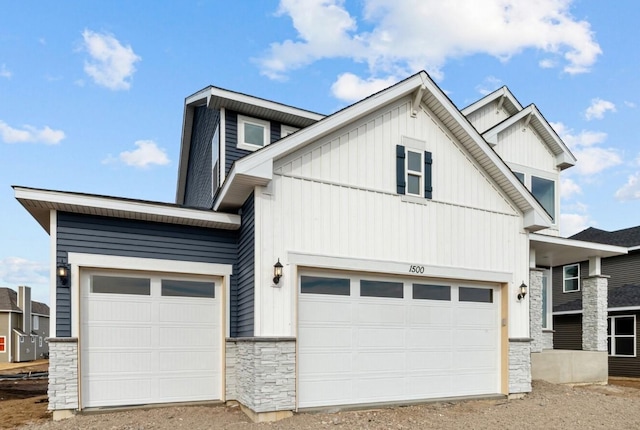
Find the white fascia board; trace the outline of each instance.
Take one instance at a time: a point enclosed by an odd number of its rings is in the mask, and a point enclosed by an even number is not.
[[[638,250],[640,249],[640,245],[636,246],[630,247],[628,249],[629,252]]]
[[[253,106],[255,106],[280,112],[287,114],[310,119],[315,121],[319,121],[325,117],[324,115],[301,109],[260,98],[215,87],[209,87],[209,97],[212,98],[226,99]]]
[[[558,135],[557,133],[534,104],[533,107],[534,118],[539,124],[551,137],[553,143],[559,147],[560,151],[552,151],[557,154],[558,167],[566,168],[574,165],[578,161],[573,154]],[[549,146],[552,146],[548,143]]]
[[[461,112],[465,117],[473,113],[501,97],[506,97],[513,104],[515,108],[519,111],[523,109],[519,102],[507,87],[505,86],[500,88],[461,110]]]
[[[553,317],[554,316],[569,315],[582,314],[583,311],[581,310],[573,310],[571,311],[562,311],[552,312]]]
[[[82,207],[148,215],[159,218],[164,217],[187,220],[194,220],[213,223],[224,224],[234,229],[240,228],[240,216],[232,214],[168,206],[141,201],[120,200],[120,199],[101,196],[72,194],[58,191],[31,189],[19,187],[14,187],[16,199],[21,201],[47,203],[54,207],[66,206],[71,207]]]
[[[528,115],[533,113],[533,105],[529,105],[529,106],[512,116],[496,125],[492,128],[486,131],[482,135],[482,137],[489,142],[492,142],[494,145],[497,144],[497,136],[503,131],[511,127],[518,122],[523,119]]]

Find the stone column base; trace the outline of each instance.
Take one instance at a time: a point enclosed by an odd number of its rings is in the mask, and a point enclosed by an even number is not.
[[[532,391],[531,384],[531,339],[527,338],[511,338],[509,341],[509,396],[520,393],[528,393]]]

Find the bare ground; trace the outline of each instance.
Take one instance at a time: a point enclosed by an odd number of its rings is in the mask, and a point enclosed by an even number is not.
[[[373,430],[392,429],[499,429],[503,428],[532,429],[599,429],[620,428],[625,429],[640,428],[640,381],[627,379],[622,380],[626,386],[614,385],[620,380],[612,379],[610,385],[581,386],[573,387],[534,381],[534,391],[522,399],[514,400],[484,400],[453,403],[448,402],[396,408],[342,412],[331,414],[297,414],[290,418],[274,423],[253,424],[237,407],[217,406],[180,406],[94,414],[83,414],[68,420],[57,422],[41,418],[46,412],[46,403],[30,404],[38,397],[21,400],[4,410],[1,405],[6,401],[0,401],[0,416],[4,419],[6,410],[18,410],[24,407],[31,411],[31,422],[20,429],[137,429],[230,429],[237,430],[260,429],[288,430],[293,429],[369,429]]]

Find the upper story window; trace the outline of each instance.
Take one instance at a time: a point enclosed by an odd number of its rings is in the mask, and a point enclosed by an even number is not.
[[[283,138],[289,135],[294,133],[300,129],[298,128],[297,128],[285,125],[281,125],[281,138]]]
[[[534,196],[543,207],[551,216],[555,221],[555,182],[551,180],[534,176],[531,176],[531,191]]]
[[[571,264],[563,267],[563,292],[571,292],[580,291],[580,264]]]
[[[244,116],[238,114],[238,141],[237,148],[254,151],[263,147],[270,143],[269,137],[270,135],[270,123],[266,121]]]
[[[33,315],[32,318],[32,326],[33,330],[39,330],[39,316],[37,315]]]
[[[419,148],[426,146],[426,142],[416,140],[404,137],[402,143],[410,143],[412,146],[396,145],[396,153],[397,193],[407,195],[432,199],[432,153]]]

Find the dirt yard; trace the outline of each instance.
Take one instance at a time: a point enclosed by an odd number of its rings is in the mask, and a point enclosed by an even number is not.
[[[39,381],[35,384],[17,384],[8,388],[0,382],[0,427],[32,430],[85,429],[229,429],[237,430],[263,429],[283,430],[302,429],[368,429],[372,430],[403,429],[495,429],[515,427],[519,430],[544,428],[569,430],[576,429],[640,428],[640,380],[612,379],[610,385],[569,387],[541,382],[534,382],[534,391],[523,399],[513,400],[472,401],[455,403],[448,402],[396,408],[343,412],[331,414],[297,414],[293,417],[274,423],[253,424],[237,407],[212,406],[168,407],[82,415],[61,422],[52,422],[46,410],[46,382]]]
[[[0,429],[15,428],[22,424],[33,420],[38,421],[50,419],[50,415],[47,411],[47,379],[33,380],[0,381]],[[14,374],[47,371],[48,363],[42,363],[36,365],[10,369],[0,368],[0,374]]]

